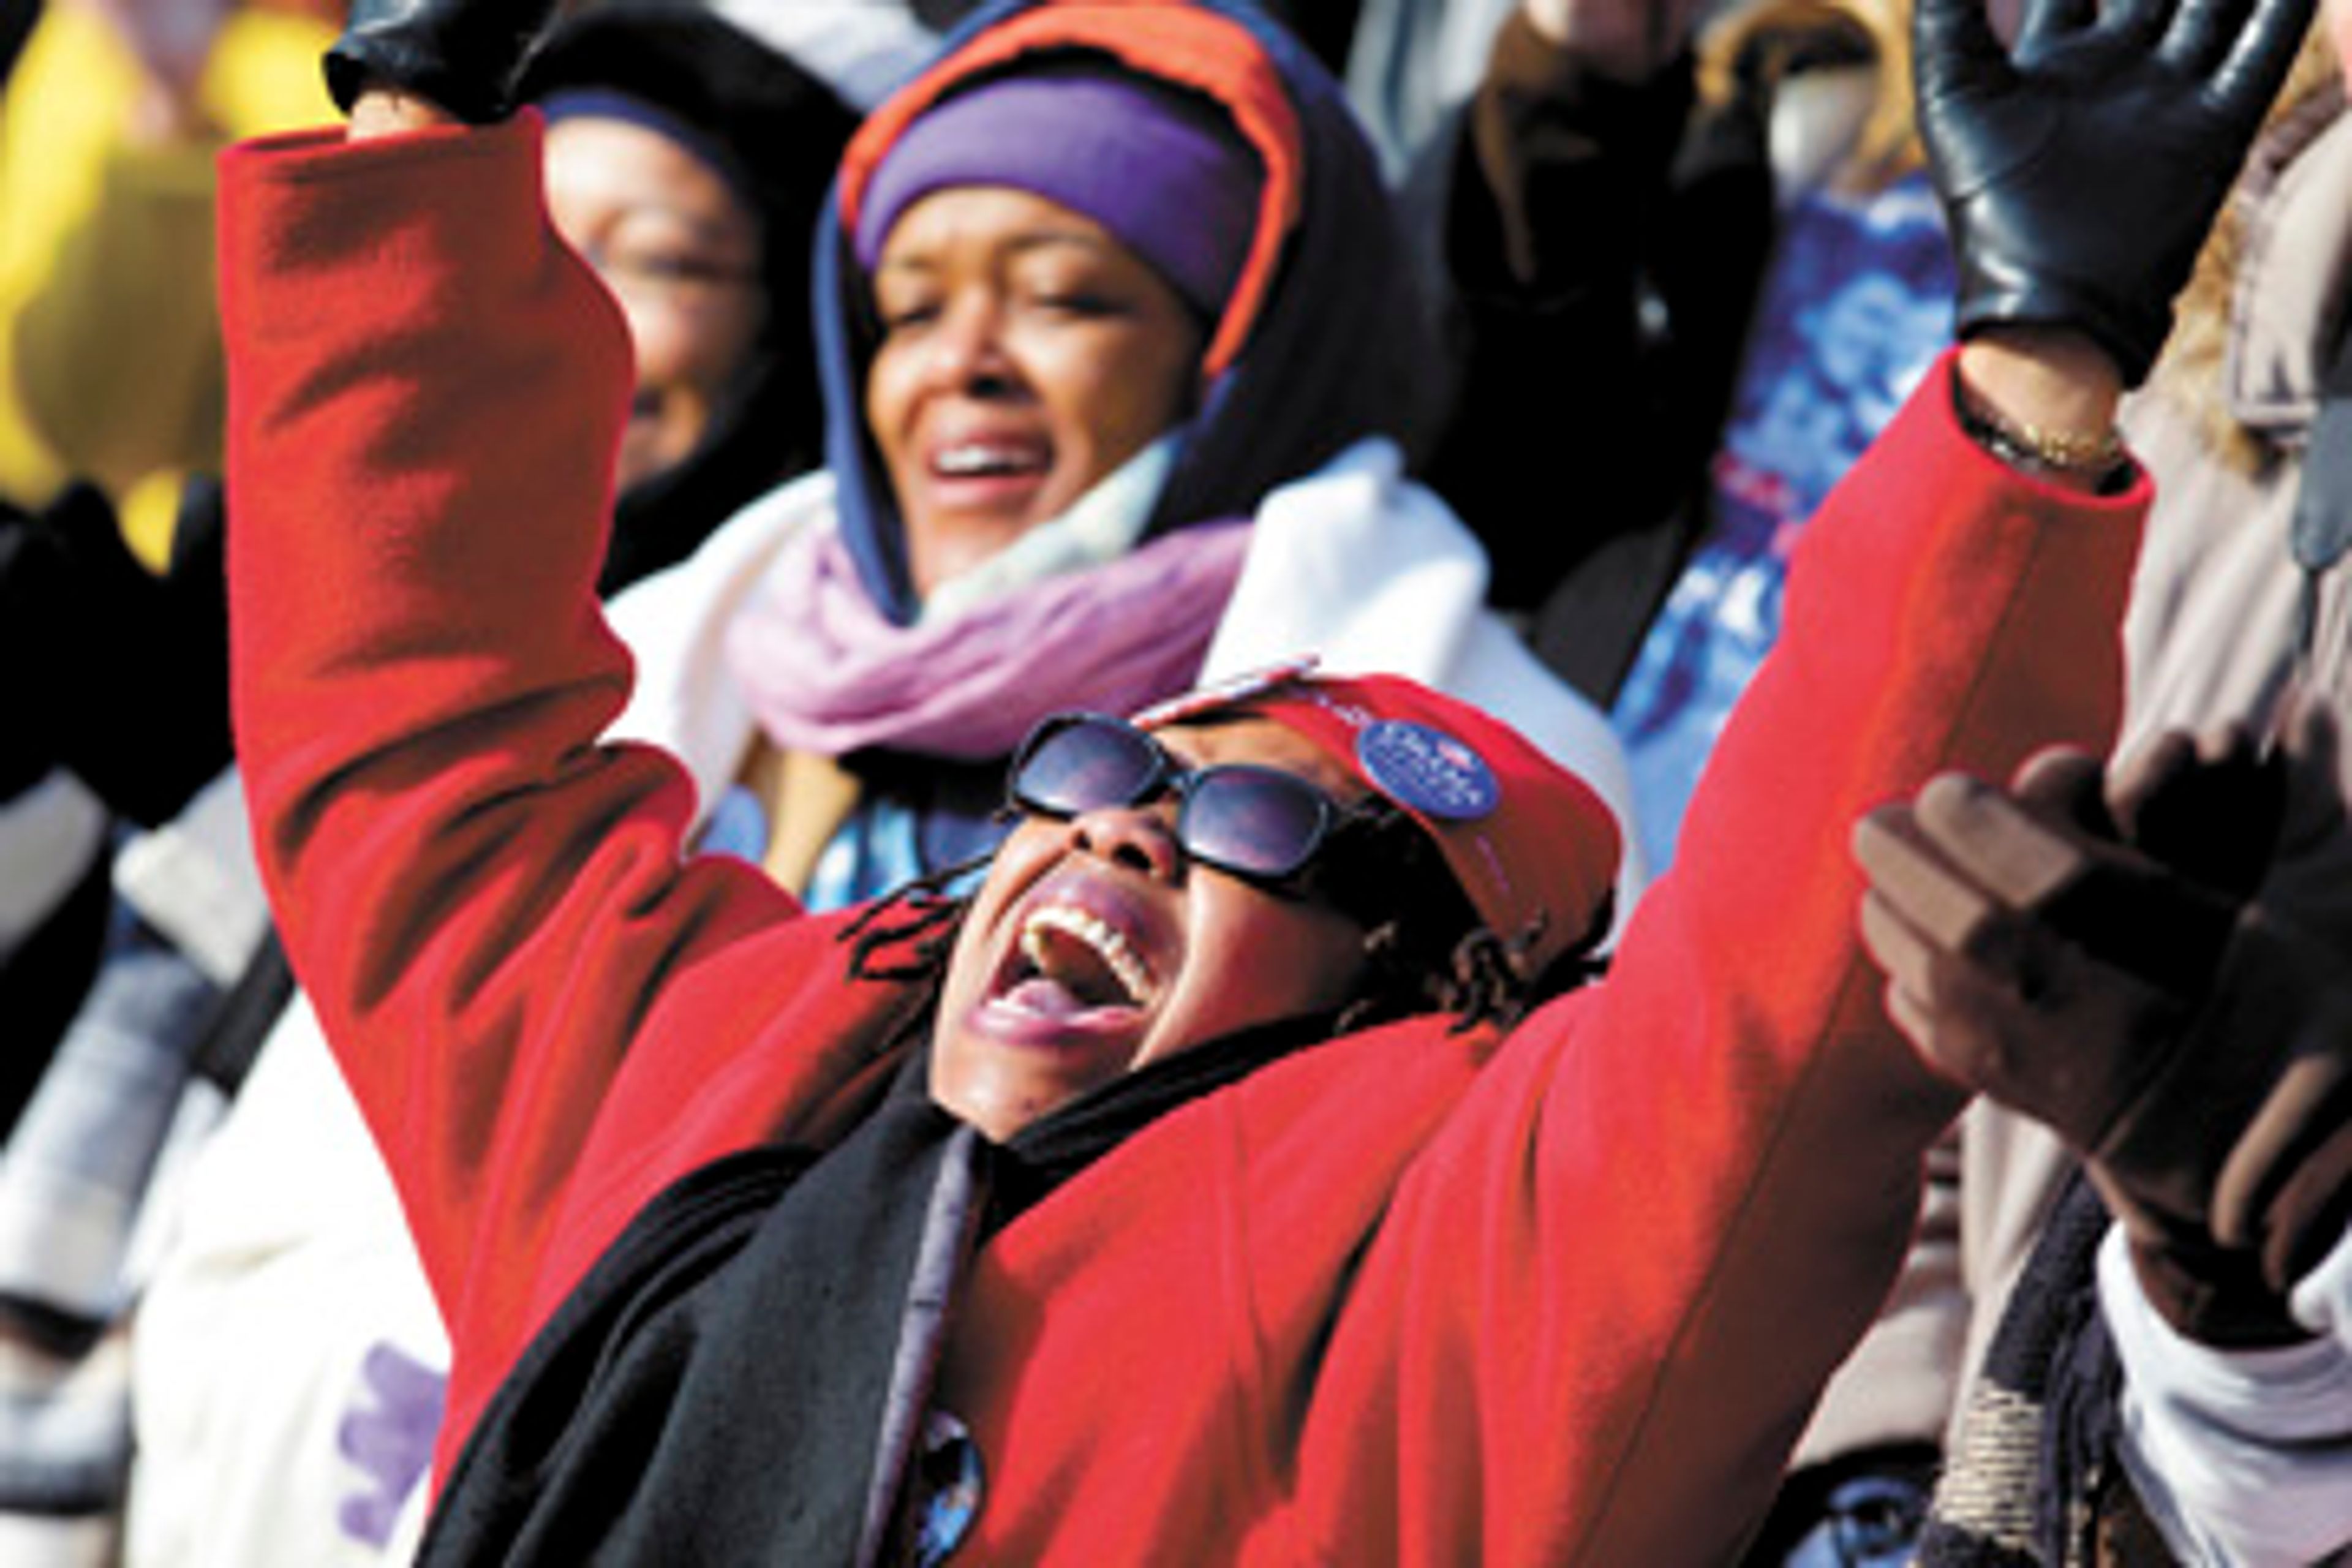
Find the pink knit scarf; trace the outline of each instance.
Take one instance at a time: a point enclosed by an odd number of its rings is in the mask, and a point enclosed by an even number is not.
[[[1050,576],[936,626],[896,626],[875,609],[835,528],[804,530],[726,630],[726,659],[763,731],[781,748],[836,756],[877,745],[969,761],[1009,754],[1038,718],[1071,707],[1123,714],[1192,684],[1235,583],[1249,537],[1249,523],[1235,520],[1181,528],[1099,567]]]

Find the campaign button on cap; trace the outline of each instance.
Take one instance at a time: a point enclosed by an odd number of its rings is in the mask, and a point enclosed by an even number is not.
[[[1475,820],[1489,815],[1499,803],[1499,785],[1485,760],[1461,740],[1433,727],[1402,720],[1382,720],[1367,726],[1359,736],[1356,754],[1366,777],[1385,795],[1402,805],[1428,816],[1456,821]]]

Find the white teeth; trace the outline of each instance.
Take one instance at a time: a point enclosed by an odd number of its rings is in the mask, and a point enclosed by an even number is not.
[[[1026,466],[1019,454],[1002,447],[974,444],[948,448],[936,455],[934,465],[938,471],[951,476],[967,476],[990,472],[1013,470]]]
[[[1118,931],[1097,917],[1069,906],[1046,906],[1032,911],[1023,925],[1020,939],[1024,955],[1049,974],[1053,967],[1045,938],[1048,931],[1059,932],[1083,942],[1107,967],[1135,1006],[1146,1006],[1151,1001],[1154,984],[1150,969]]]

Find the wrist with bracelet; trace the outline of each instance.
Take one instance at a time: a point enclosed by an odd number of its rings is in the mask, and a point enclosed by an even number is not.
[[[2129,460],[2120,433],[2112,424],[2093,437],[2046,429],[2005,416],[1994,411],[1967,386],[1965,379],[1956,372],[1952,377],[1953,404],[1958,423],[1973,442],[2006,465],[2021,472],[2071,480],[2104,493],[2117,488],[2129,472]]]

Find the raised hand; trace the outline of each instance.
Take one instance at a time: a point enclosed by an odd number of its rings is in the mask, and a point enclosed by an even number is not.
[[[2306,729],[2292,747],[2269,747],[2239,725],[2226,724],[2198,737],[2178,731],[2165,731],[2119,762],[2107,778],[2105,794],[2116,835],[2179,876],[2240,901],[2252,897],[2268,871],[2286,815],[2289,752],[2302,756],[2318,742],[2316,731]]]
[[[1872,881],[1863,912],[1864,939],[1888,974],[1889,1010],[1925,1056],[1953,1077],[2048,1124],[2081,1155],[2129,1235],[2152,1301],[2182,1331],[2221,1343],[2268,1343],[2297,1336],[2284,1308],[2289,1266],[2305,1267],[2327,1222],[2342,1223],[2343,1114],[2352,1070],[2352,999],[2327,952],[2249,901],[2284,809],[2279,764],[2238,731],[2168,742],[2110,777],[2090,755],[2070,751],[2036,759],[2006,791],[1952,775],[1935,781],[1911,804],[1876,812],[1856,830],[1855,851]],[[2168,858],[2195,842],[2189,866]]]
[[[1982,0],[1916,0],[1914,61],[1920,131],[1950,225],[1960,269],[1958,327],[1964,337],[1996,324],[2074,327],[2100,343],[2129,385],[2143,378],[2170,328],[2171,306],[2308,27],[2315,0],[2029,0],[2014,48],[2004,47],[1989,25]]]
[[[2035,758],[2008,791],[1955,774],[1936,778],[1909,804],[1881,808],[1857,826],[1854,852],[1872,881],[1862,913],[1864,941],[1887,973],[1890,1013],[1928,1058],[1950,1075],[2046,1122],[2078,1150],[2100,1147],[2161,1055],[2173,1048],[2218,973],[2239,912],[2235,900],[2185,879],[2113,837],[2096,761],[2071,749]]]
[[[526,58],[536,45],[554,10],[556,0],[353,0],[345,30],[328,52],[325,64],[329,89],[339,107],[351,113],[364,91],[377,89],[424,100],[467,122],[485,125],[511,113],[514,88]]]

